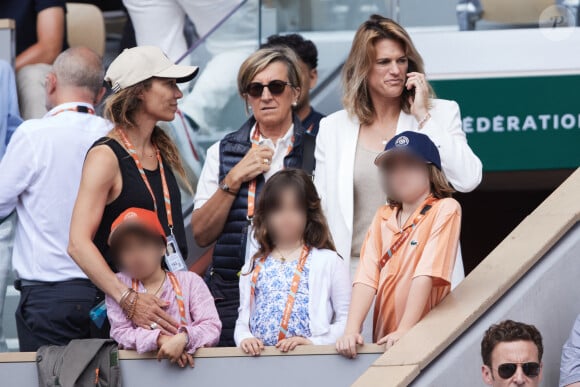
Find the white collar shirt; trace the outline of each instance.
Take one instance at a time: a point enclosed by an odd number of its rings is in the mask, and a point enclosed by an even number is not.
[[[47,113],[43,118],[28,120],[17,128],[0,163],[0,220],[16,210],[18,217],[15,236],[12,262],[18,278],[33,281],[56,282],[87,277],[67,253],[68,240],[71,217],[81,178],[82,168],[87,151],[96,140],[106,135],[112,128],[111,122],[92,114],[75,111],[78,106],[86,107],[90,111],[95,108],[89,104],[74,102],[59,105]]]

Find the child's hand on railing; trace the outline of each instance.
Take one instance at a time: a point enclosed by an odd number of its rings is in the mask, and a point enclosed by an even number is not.
[[[252,356],[259,356],[262,350],[264,350],[264,345],[262,341],[254,337],[250,338],[247,338],[242,341],[240,346],[245,353]]]
[[[300,336],[294,336],[296,337],[292,337],[284,339],[278,342],[275,347],[279,349],[282,352],[287,352],[293,350],[299,345],[311,345],[312,343],[310,340],[304,337]]]
[[[355,358],[357,355],[357,345],[364,345],[364,340],[361,334],[357,332],[353,333],[346,333],[336,341],[336,350],[342,355],[348,358]]]
[[[189,359],[185,358],[186,362],[183,362],[182,358],[187,341],[187,333],[183,332],[177,334],[173,336],[168,336],[160,334],[158,339],[159,349],[157,357],[159,361],[164,358],[168,359],[173,363],[178,363],[182,367],[189,363]]]
[[[385,344],[385,350],[389,349],[398,342],[401,337],[408,331],[404,329],[399,329],[385,336],[377,341],[377,345],[381,345]]]
[[[180,357],[180,358],[177,363],[182,368],[186,367],[188,365],[192,368],[194,368],[194,360],[193,355],[186,352],[183,352]]]

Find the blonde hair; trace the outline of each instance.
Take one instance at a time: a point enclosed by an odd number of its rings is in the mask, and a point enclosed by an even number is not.
[[[428,171],[430,183],[430,189],[431,193],[435,198],[440,199],[451,197],[455,191],[448,181],[444,173],[433,164],[426,164]],[[400,208],[403,204],[398,200],[393,198],[389,193],[387,188],[387,201],[390,206],[394,208]]]
[[[242,64],[239,69],[237,81],[238,91],[241,96],[246,100],[247,89],[250,84],[257,74],[262,71],[271,64],[275,62],[281,62],[285,64],[287,68],[288,81],[292,87],[302,90],[302,78],[300,74],[298,63],[298,58],[294,51],[284,46],[259,49],[249,56]],[[246,109],[248,111],[247,102]]]
[[[142,102],[138,96],[144,91],[148,90],[152,84],[152,78],[121,90],[109,96],[105,102],[104,115],[108,119],[117,127],[126,128],[136,127],[135,115],[141,107]],[[187,181],[186,172],[185,172],[178,149],[169,136],[159,127],[155,126],[151,138],[152,143],[158,148],[161,154],[172,170],[177,172],[186,183]]]
[[[384,39],[390,39],[399,43],[402,47],[408,60],[408,72],[414,72],[425,73],[423,60],[405,29],[393,20],[377,15],[373,15],[360,26],[355,34],[349,55],[343,67],[342,78],[344,91],[343,104],[349,115],[357,117],[361,124],[370,125],[375,117],[375,110],[370,95],[368,85],[368,75],[376,59],[375,43]],[[412,92],[404,87],[400,98],[402,110],[406,113],[410,114],[410,105],[408,99]],[[427,86],[431,97],[435,97],[434,91],[427,81]]]

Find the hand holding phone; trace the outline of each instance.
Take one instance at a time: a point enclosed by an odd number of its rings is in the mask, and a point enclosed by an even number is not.
[[[419,122],[425,118],[428,113],[429,100],[430,96],[430,89],[424,74],[416,72],[408,72],[405,87],[409,93],[409,102],[411,109],[411,113]]]

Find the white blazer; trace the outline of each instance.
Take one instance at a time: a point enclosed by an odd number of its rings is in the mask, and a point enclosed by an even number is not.
[[[312,249],[310,258],[311,260],[308,280],[309,302],[308,308],[310,321],[310,330],[312,335],[309,339],[314,345],[327,345],[334,344],[339,337],[344,333],[350,301],[351,291],[351,286],[349,268],[345,260],[340,258],[335,251]],[[251,297],[251,275],[241,275],[239,283],[240,295],[240,305],[234,333],[235,343],[239,346],[244,339],[253,337],[249,327],[253,304]],[[248,260],[242,269],[242,273],[249,273],[251,260]]]
[[[327,218],[338,253],[348,261],[350,260],[353,226],[354,186],[354,164],[360,124],[356,117],[350,117],[344,109],[321,119],[315,150],[316,168],[314,175],[314,181],[322,201],[322,206]],[[455,101],[432,99],[431,117],[422,129],[418,130],[418,123],[414,116],[401,111],[397,126],[396,133],[412,130],[427,134],[439,149],[443,171],[451,184],[458,192],[470,192],[478,186],[482,178],[482,163],[469,146],[462,128],[459,106]],[[452,286],[463,278],[463,264],[459,249],[453,276]]]

